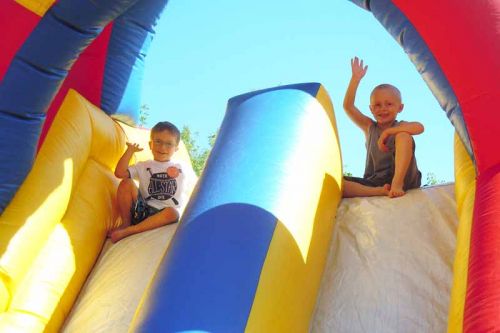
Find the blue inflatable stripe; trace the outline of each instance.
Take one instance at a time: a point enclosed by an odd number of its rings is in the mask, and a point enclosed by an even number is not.
[[[474,157],[469,136],[458,100],[453,90],[441,68],[434,57],[432,52],[420,35],[405,15],[389,0],[368,1],[366,6],[371,10],[373,14],[402,47],[412,61],[445,112],[448,118],[455,128],[471,158],[474,162]],[[359,5],[361,1],[352,1]]]
[[[0,191],[0,215],[5,208],[30,170],[34,159],[34,146],[32,151],[20,146],[12,145],[12,143],[29,142],[37,142],[41,128],[45,116],[35,114],[30,116],[24,115],[21,117],[7,113],[0,112],[1,136],[0,148],[2,149],[2,163],[0,163],[1,182]],[[4,148],[11,143],[11,149]]]
[[[228,102],[228,110],[234,109],[240,104],[254,96],[272,91],[288,89],[292,89],[299,90],[303,92],[307,93],[316,98],[318,92],[322,85],[319,83],[310,82],[310,83],[293,84],[280,86],[261,90],[247,93],[231,98]]]
[[[147,1],[140,1],[130,8],[121,16],[114,21],[113,28],[109,43],[103,83],[101,107],[107,114],[118,114],[125,116],[121,119],[129,119],[132,123],[136,123],[139,117],[141,98],[141,90],[143,77],[145,57],[155,33],[154,29],[161,14],[167,4],[168,0],[151,0]]]
[[[159,272],[155,278],[158,282],[153,287],[153,291],[147,297],[149,313],[136,332],[173,332],[199,330],[210,332],[243,332],[251,309],[261,270],[276,223],[276,218],[258,207],[242,204],[228,204],[216,207],[199,215],[189,217],[183,221],[176,233],[175,238],[162,264],[169,268]]]
[[[105,26],[123,13],[129,8],[139,1],[137,0],[101,0],[97,1],[91,0],[63,0],[57,2],[51,9],[55,15],[69,26],[71,26],[83,32],[96,33],[102,30]]]
[[[370,0],[349,0],[352,2],[362,8],[367,9],[365,10],[370,10]]]

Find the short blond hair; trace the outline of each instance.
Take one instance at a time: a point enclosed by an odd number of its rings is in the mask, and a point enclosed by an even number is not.
[[[399,100],[400,101],[402,101],[402,98],[401,93],[399,89],[393,85],[385,83],[384,84],[380,84],[378,85],[374,88],[373,89],[370,95],[370,99],[372,98],[375,91],[383,89],[388,89],[392,90]]]

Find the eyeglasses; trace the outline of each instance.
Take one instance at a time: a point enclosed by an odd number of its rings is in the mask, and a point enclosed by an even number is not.
[[[164,146],[168,148],[172,148],[176,146],[176,144],[168,141],[163,141],[159,139],[156,139],[152,141],[155,146]]]

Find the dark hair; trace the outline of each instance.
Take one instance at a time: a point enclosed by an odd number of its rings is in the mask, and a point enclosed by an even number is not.
[[[180,132],[178,128],[173,124],[167,121],[161,121],[163,122],[159,122],[155,125],[153,127],[151,130],[151,140],[154,133],[162,132],[163,131],[167,131],[176,136],[176,143],[178,144],[180,141]]]
[[[370,95],[370,99],[371,98],[376,90],[383,89],[388,89],[393,90],[396,95],[399,99],[400,101],[402,100],[401,93],[399,89],[393,85],[385,83],[384,84],[380,84],[378,85],[374,88],[373,89]]]

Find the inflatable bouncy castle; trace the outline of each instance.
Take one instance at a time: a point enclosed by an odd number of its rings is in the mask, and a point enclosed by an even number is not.
[[[500,262],[496,255],[500,246],[500,169],[498,109],[500,94],[496,81],[500,74],[500,5],[499,1],[351,0],[371,13],[403,47],[455,128],[455,187],[412,190],[403,199],[391,202],[391,212],[402,219],[433,223],[410,223],[413,229],[405,231],[389,220],[381,222],[377,209],[386,198],[341,200],[342,163],[333,105],[321,83],[299,83],[251,92],[230,99],[222,126],[206,167],[193,191],[178,225],[169,226],[127,239],[111,247],[105,233],[116,224],[116,179],[112,172],[128,140],[147,144],[150,131],[137,127],[144,59],[167,0],[0,0],[0,234],[0,332],[162,332],[201,331],[205,332],[402,331],[488,332],[500,330]],[[190,159],[184,147],[180,157]],[[136,159],[149,159],[146,151]]]

